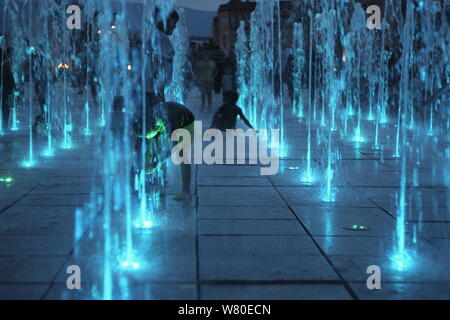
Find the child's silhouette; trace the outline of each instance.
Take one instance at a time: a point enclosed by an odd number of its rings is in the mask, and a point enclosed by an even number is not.
[[[226,131],[228,129],[235,129],[236,125],[237,117],[238,115],[249,128],[254,129],[250,123],[243,113],[242,109],[236,105],[239,98],[238,94],[232,91],[225,94],[224,100],[224,104],[218,109],[214,115],[212,123],[211,128],[217,129],[222,131]]]

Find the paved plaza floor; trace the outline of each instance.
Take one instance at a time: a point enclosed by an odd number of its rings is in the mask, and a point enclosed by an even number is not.
[[[242,165],[213,166],[199,165],[193,169],[193,201],[189,204],[179,204],[172,200],[180,187],[177,168],[170,167],[167,185],[166,211],[150,233],[136,234],[142,268],[117,284],[121,298],[130,299],[450,299],[450,217],[448,205],[449,191],[444,180],[444,172],[430,159],[417,166],[416,181],[407,180],[407,245],[411,250],[411,259],[401,268],[396,268],[392,257],[395,244],[396,216],[400,185],[401,161],[391,156],[394,145],[385,145],[381,151],[374,151],[369,144],[357,145],[343,141],[337,142],[340,154],[333,183],[335,202],[324,202],[321,198],[321,182],[305,185],[300,180],[305,161],[307,132],[305,124],[288,115],[286,121],[288,155],[280,160],[280,172],[274,176],[260,176],[260,166]],[[9,175],[15,179],[11,184],[0,184],[0,299],[85,299],[101,297],[102,259],[97,253],[103,239],[99,236],[103,221],[100,213],[87,224],[80,239],[75,236],[76,211],[91,200],[93,180],[101,174],[93,149],[95,138],[80,140],[72,150],[59,150],[54,158],[39,158],[37,168],[21,168],[19,162],[26,157],[28,143],[25,131],[0,137],[0,176]],[[82,291],[69,291],[66,285],[68,265],[79,265],[82,271]],[[366,284],[367,267],[375,264],[381,268],[381,290],[369,290]],[[212,113],[200,112],[198,95],[193,93],[187,104],[205,124],[210,124]],[[323,151],[313,149],[314,170],[322,173],[327,165],[317,155]],[[367,226],[366,231],[350,230],[354,225]],[[218,107],[220,96],[214,97],[214,108]]]

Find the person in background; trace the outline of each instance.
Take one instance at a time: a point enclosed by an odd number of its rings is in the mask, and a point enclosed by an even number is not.
[[[124,136],[125,132],[126,124],[126,114],[124,111],[125,106],[125,102],[123,96],[116,96],[114,99],[111,114],[111,131],[116,140],[120,140]]]
[[[0,65],[3,66],[2,75],[2,86],[1,90],[2,98],[3,127],[3,129],[6,129],[8,125],[10,113],[10,107],[13,107],[8,104],[9,97],[14,93],[16,87],[9,60],[9,56],[0,49]],[[8,53],[11,50],[7,50]]]
[[[229,66],[232,70],[233,73],[236,73],[237,71],[237,59],[236,54],[233,47],[233,49],[230,50],[228,56],[225,61],[225,65]]]
[[[96,11],[91,24],[88,24],[88,31],[92,37],[90,46],[88,46],[86,54],[89,56],[88,77],[89,87],[91,95],[94,100],[95,105],[98,105],[98,94],[100,83],[98,76],[98,68],[97,64],[99,55],[99,48],[100,36],[97,30],[99,29],[98,23],[99,13],[100,12]]]
[[[197,63],[196,68],[197,78],[198,84],[200,88],[201,94],[201,111],[205,110],[206,100],[208,100],[208,111],[211,111],[212,107],[212,91],[214,86],[215,76],[217,75],[217,71],[216,64],[210,60],[209,56],[206,52],[202,54],[200,62]]]
[[[242,109],[236,105],[239,98],[239,95],[235,92],[228,92],[225,97],[225,103],[217,111],[214,115],[212,123],[211,128],[220,130],[225,131],[228,129],[235,129],[238,115],[243,121],[249,128],[254,129],[250,123],[243,113]]]
[[[223,102],[225,102],[226,98],[226,96],[232,92],[236,91],[236,87],[235,76],[231,67],[226,65],[225,69],[225,73],[222,79],[223,98]]]
[[[32,127],[33,135],[36,137],[38,134],[38,129],[39,125],[43,125],[45,130],[49,128],[46,127],[46,106],[48,83],[48,76],[46,66],[45,56],[42,50],[41,51],[39,47],[33,54],[32,64],[33,70],[32,76],[34,87],[34,92],[37,97],[39,105],[39,112],[34,121]]]
[[[224,74],[225,61],[226,57],[224,53],[220,47],[216,45],[212,53],[211,60],[215,63],[217,68],[217,72],[215,77],[214,86],[215,93],[218,94],[221,92],[222,80],[222,78]]]
[[[283,81],[286,83],[290,100],[292,104],[293,99],[294,91],[293,83],[294,85],[294,74],[293,76],[294,70],[294,57],[292,53],[290,53],[287,60],[283,75],[284,77]]]

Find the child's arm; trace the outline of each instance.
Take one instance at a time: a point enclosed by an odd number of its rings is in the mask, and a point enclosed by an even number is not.
[[[253,127],[250,123],[249,121],[245,116],[242,111],[243,110],[239,108],[239,115],[242,120],[249,128],[253,129]]]

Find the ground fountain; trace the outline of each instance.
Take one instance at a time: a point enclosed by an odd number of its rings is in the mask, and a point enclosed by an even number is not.
[[[297,0],[290,13],[293,24],[290,47],[282,43],[282,2],[275,0],[259,0],[249,22],[241,21],[236,45],[239,104],[256,129],[281,129],[282,160],[296,162],[291,168],[300,172],[292,184],[301,191],[312,191],[322,207],[336,208],[348,190],[375,193],[366,195],[373,206],[381,207],[394,223],[392,241],[385,253],[396,273],[407,273],[416,257],[420,257],[425,224],[449,213],[424,185],[449,187],[450,153],[450,119],[448,85],[450,81],[450,29],[445,10],[449,10],[450,1],[410,1],[404,9],[394,0],[384,0],[381,30],[367,28],[365,7],[356,1]],[[162,221],[167,212],[165,194],[167,165],[163,162],[148,172],[148,155],[156,150],[152,143],[129,134],[135,124],[145,138],[151,131],[146,120],[148,98],[157,91],[156,83],[168,75],[161,60],[161,41],[156,27],[155,14],[157,6],[162,16],[167,15],[176,4],[172,0],[144,0],[139,14],[131,11],[126,0],[79,1],[85,6],[86,28],[79,33],[66,29],[64,10],[71,2],[47,0],[48,6],[34,14],[33,1],[6,0],[2,3],[3,31],[8,21],[15,29],[9,43],[14,47],[11,65],[17,86],[8,130],[0,126],[0,133],[6,136],[27,136],[22,152],[25,167],[33,168],[86,141],[94,141],[98,165],[90,201],[76,213],[74,244],[75,260],[88,253],[101,270],[96,276],[94,290],[87,296],[102,299],[129,298],[133,289],[132,282],[142,272],[152,272],[153,235],[164,230]],[[384,197],[387,203],[380,203],[376,193],[384,190],[369,191],[345,181],[342,166],[363,159],[372,159],[395,176],[387,187],[396,190]],[[164,89],[167,99],[181,103],[186,103],[186,74],[188,70],[188,36],[182,10],[178,29],[170,39],[175,52],[171,84]],[[36,78],[39,68],[45,70],[45,105],[41,104],[32,80]],[[288,102],[284,76],[287,63],[291,63],[292,101]],[[35,132],[33,128],[40,107],[44,112],[44,121]],[[373,228],[354,223],[345,230],[367,231]],[[11,184],[15,178],[5,175],[0,178],[1,184]],[[82,94],[75,93],[73,83],[82,82]],[[163,158],[170,145],[166,143],[157,157]],[[93,81],[99,93],[97,102],[92,95]],[[34,18],[43,21],[41,28],[33,28]],[[423,181],[424,171],[431,172],[431,181]],[[376,174],[368,173],[360,179],[377,179]],[[79,37],[87,39],[84,45],[77,43]],[[292,129],[292,139],[286,129]],[[447,190],[447,207],[450,198]],[[288,148],[289,141],[295,148]]]

